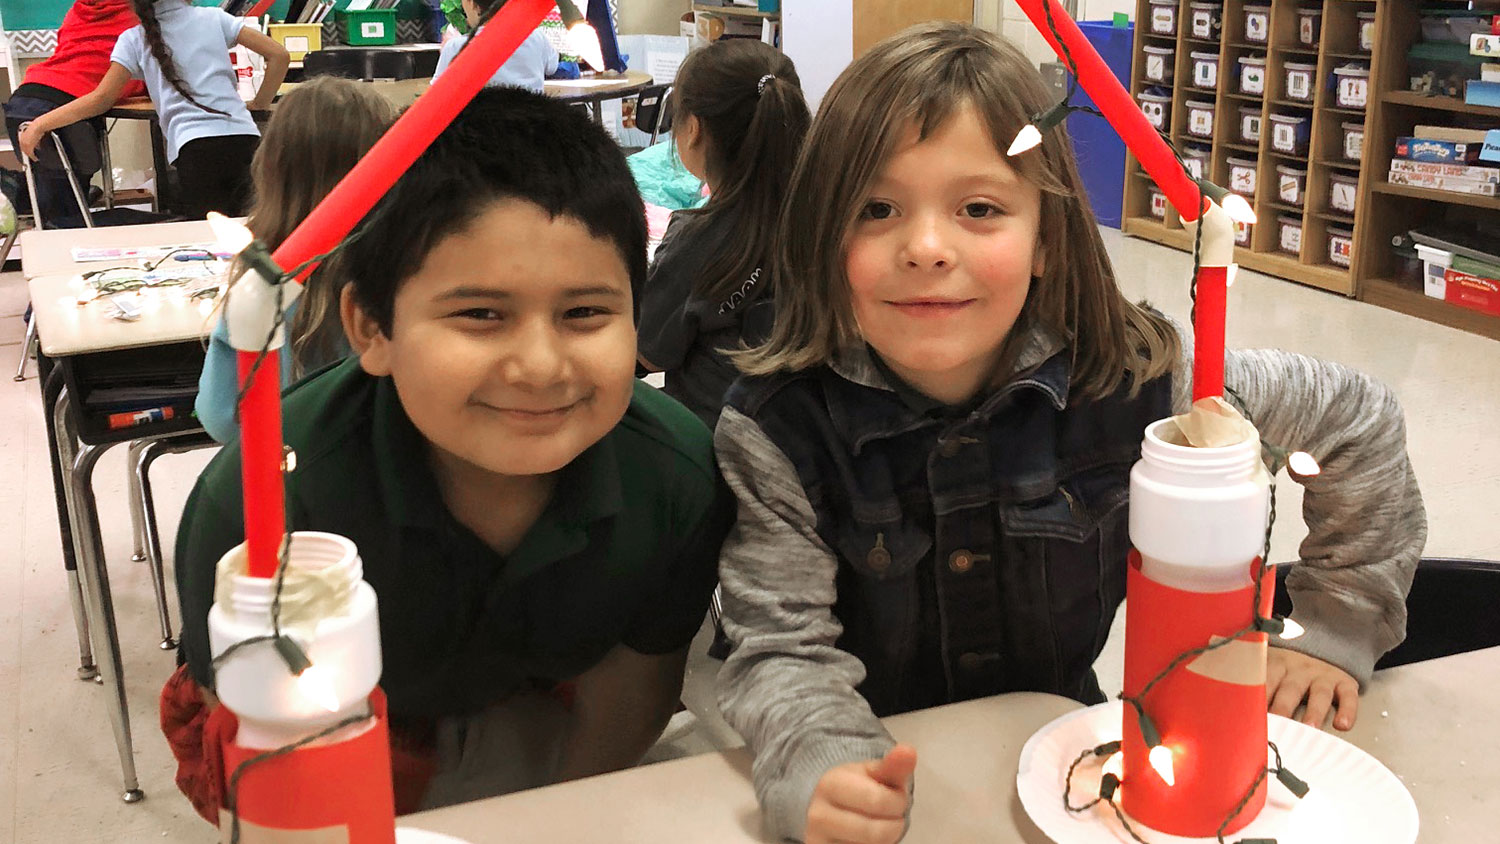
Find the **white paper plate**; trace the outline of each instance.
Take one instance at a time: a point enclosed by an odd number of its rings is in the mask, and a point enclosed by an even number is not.
[[[1327,844],[1341,840],[1366,844],[1414,844],[1418,833],[1418,816],[1414,802],[1403,784],[1375,758],[1335,736],[1280,716],[1268,715],[1268,738],[1277,744],[1287,768],[1312,787],[1307,797],[1299,801],[1273,779],[1261,815],[1230,838],[1273,837],[1281,844]],[[1058,844],[1133,844],[1109,806],[1102,804],[1076,815],[1063,809],[1062,792],[1068,765],[1085,749],[1120,737],[1123,703],[1115,701],[1062,715],[1033,735],[1022,749],[1017,777],[1018,792],[1026,812],[1042,831]],[[1101,766],[1085,761],[1074,774],[1073,805],[1085,803],[1097,794]],[[1172,836],[1133,824],[1139,834],[1154,844],[1182,844],[1215,840]]]
[[[396,830],[396,836],[397,844],[470,844],[470,842],[457,838],[439,833],[418,829],[402,827]]]

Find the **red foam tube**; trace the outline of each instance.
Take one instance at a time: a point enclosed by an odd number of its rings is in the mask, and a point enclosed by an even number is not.
[[[1169,786],[1150,765],[1134,706],[1124,706],[1123,739],[1124,764],[1120,798],[1122,810],[1135,820],[1162,833],[1187,837],[1212,837],[1267,764],[1267,711],[1265,695],[1265,633],[1253,633],[1226,647],[1188,661],[1156,684],[1142,703],[1174,757],[1175,784]],[[1153,581],[1141,572],[1139,553],[1131,551],[1127,578],[1125,696],[1136,697],[1148,681],[1183,652],[1208,644],[1213,637],[1226,637],[1250,625],[1253,587],[1217,593],[1187,592]],[[1237,831],[1254,819],[1265,803],[1267,784],[1264,780],[1244,807],[1225,828],[1226,835]],[[1262,616],[1269,614],[1274,592],[1274,569],[1265,568],[1262,575]],[[1259,559],[1250,563],[1252,571],[1260,571]]]
[[[289,270],[330,249],[342,240],[484,85],[555,6],[555,0],[510,0],[457,58],[438,81],[412,105],[272,255],[278,265]],[[249,575],[268,578],[275,575],[278,548],[284,529],[284,494],[280,473],[282,445],[277,356],[273,353],[263,362],[240,410],[245,520]],[[257,352],[239,352],[239,366],[242,380]]]
[[[1193,399],[1224,395],[1225,346],[1228,267],[1200,266],[1196,280],[1196,298],[1194,332]]]
[[[1050,4],[1052,21],[1077,66],[1077,81],[1186,222],[1195,220],[1200,212],[1199,189],[1177,160],[1172,150],[1146,118],[1135,101],[1114,75],[1066,11],[1054,0],[1017,0],[1018,4],[1061,60],[1064,52],[1049,28],[1044,4]]]

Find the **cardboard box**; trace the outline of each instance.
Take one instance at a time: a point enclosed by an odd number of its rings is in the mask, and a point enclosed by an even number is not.
[[[1500,316],[1500,281],[1476,276],[1449,268],[1445,273],[1445,301],[1495,316]]]
[[[1389,174],[1389,182],[1393,184],[1485,196],[1496,196],[1499,185],[1493,182],[1482,182],[1470,179],[1415,173],[1409,173],[1393,169]]]
[[[1395,158],[1447,164],[1466,164],[1477,160],[1482,143],[1461,143],[1422,137],[1401,136],[1397,138],[1395,145]]]
[[[1481,182],[1500,182],[1500,168],[1475,165],[1471,166],[1444,164],[1397,159],[1391,162],[1391,172],[1400,172],[1471,180]]]

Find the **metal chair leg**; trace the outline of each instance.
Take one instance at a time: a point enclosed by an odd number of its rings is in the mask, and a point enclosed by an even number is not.
[[[143,799],[134,763],[133,746],[118,635],[98,524],[96,505],[91,482],[94,466],[107,447],[84,444],[79,448],[71,466],[65,468],[77,555],[82,577],[87,585],[84,594],[90,612],[92,632],[103,640],[97,643],[104,657],[100,665],[103,683],[112,696],[109,713],[120,759],[124,784],[122,800],[127,803],[136,803]],[[59,417],[59,436],[75,437],[67,414],[69,401],[65,390],[59,397],[56,411]]]
[[[69,156],[60,137],[54,133],[52,137],[76,201],[85,223],[86,227],[91,228],[95,226],[89,207],[86,195],[80,186]]]
[[[27,320],[27,325],[24,340],[21,347],[21,352],[17,370],[13,380],[18,382],[25,380],[25,369],[27,361],[34,353],[34,347],[37,343],[37,332],[34,312]]]
[[[23,154],[20,156],[31,202],[32,216],[36,230],[45,230],[43,217],[40,208],[41,202],[37,191],[32,162],[30,158]]]
[[[143,493],[141,462],[141,454],[150,444],[151,440],[135,440],[130,443],[127,461],[128,471],[128,493],[134,550],[131,558],[132,562],[147,562],[145,535]]]
[[[76,543],[71,519],[72,505],[69,493],[66,467],[72,467],[77,451],[77,444],[57,409],[64,388],[58,386],[56,398],[49,395],[62,374],[54,368],[43,390],[44,402],[49,402],[53,412],[47,416],[46,425],[53,456],[54,485],[56,490],[58,515],[63,543],[64,562],[69,586],[69,596],[79,645],[80,659],[77,675],[80,680],[101,682],[92,651],[89,620],[82,584],[76,568]]]
[[[107,123],[105,129],[99,134],[101,163],[103,197],[105,208],[113,211],[115,201],[113,175],[109,144],[109,133]]]
[[[178,643],[172,633],[170,614],[167,599],[160,539],[158,533],[149,475],[150,467],[159,456],[171,452],[169,440],[152,440],[137,452],[133,461],[135,483],[139,492],[139,504],[143,517],[141,526],[145,541],[147,559],[150,565],[162,638],[158,646],[164,650],[176,649]]]

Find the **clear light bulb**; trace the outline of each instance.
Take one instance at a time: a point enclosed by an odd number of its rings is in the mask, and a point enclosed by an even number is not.
[[[340,708],[339,700],[332,683],[332,679],[325,670],[316,665],[310,665],[297,676],[297,685],[300,692],[307,698],[330,712],[338,712]]]
[[[1253,224],[1257,222],[1257,217],[1251,205],[1244,197],[1230,192],[1222,201],[1221,205],[1233,221],[1246,224]]]
[[[1036,126],[1028,122],[1017,134],[1007,151],[1007,155],[1012,157],[1036,147],[1042,142],[1042,135]]]
[[[1303,635],[1305,630],[1300,624],[1288,617],[1282,619],[1283,625],[1283,629],[1278,638],[1285,640],[1290,640],[1295,639]]]
[[[1107,759],[1102,768],[1102,774],[1112,774],[1118,778],[1123,779],[1123,752],[1116,752]]]
[[[1316,476],[1322,471],[1317,461],[1310,453],[1303,451],[1297,451],[1288,455],[1287,465],[1290,472],[1295,475],[1303,477],[1311,477]]]
[[[217,246],[220,251],[237,254],[250,245],[254,238],[253,233],[242,223],[211,210],[206,217],[214,234],[217,242]]]
[[[1167,785],[1171,786],[1175,785],[1175,776],[1173,764],[1173,754],[1170,748],[1164,745],[1158,745],[1150,750],[1148,756],[1149,763]]]
[[[566,39],[570,51],[575,54],[597,71],[604,71],[605,67],[599,38],[597,33],[591,25],[585,21],[581,20],[574,23],[568,27]]]

